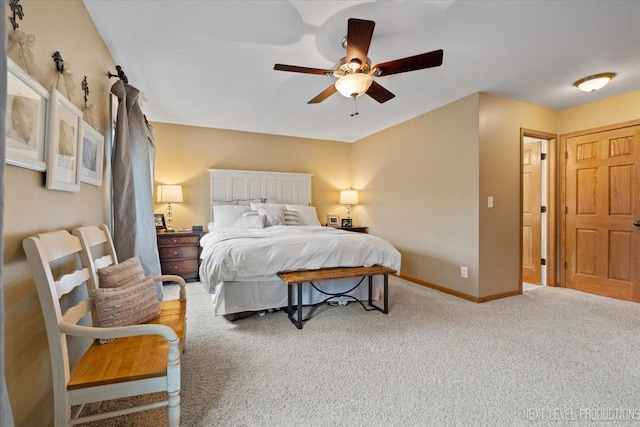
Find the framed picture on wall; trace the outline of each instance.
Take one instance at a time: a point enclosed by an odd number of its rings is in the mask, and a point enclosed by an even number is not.
[[[45,152],[47,124],[46,122],[48,101],[50,96],[47,90],[29,76],[7,56],[7,91],[5,124],[6,150],[6,163],[12,165],[39,171],[46,171]]]
[[[80,164],[80,175],[81,181],[97,186],[102,186],[102,181],[104,157],[104,137],[97,131],[87,123],[83,121],[81,129],[81,140],[82,148],[81,150],[82,156]]]
[[[47,168],[47,189],[74,192],[78,192],[80,188],[80,166],[79,161],[82,157],[81,133],[82,127],[82,112],[53,87],[50,94],[49,108],[48,145]]]

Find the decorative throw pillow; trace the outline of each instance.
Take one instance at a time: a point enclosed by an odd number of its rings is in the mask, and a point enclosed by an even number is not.
[[[310,226],[319,226],[321,225],[318,219],[317,214],[315,207],[310,206],[300,205],[287,204],[285,209],[296,211],[298,214],[298,219],[299,225]]]
[[[93,295],[99,327],[110,327],[134,325],[146,322],[156,318],[160,315],[160,308],[156,293],[156,286],[151,277],[147,277],[137,282],[124,287],[110,288],[100,288],[93,291]],[[100,343],[112,341],[112,339],[101,339]]]
[[[265,226],[285,225],[284,218],[283,207],[258,207],[258,213],[265,216]]]
[[[260,215],[256,213],[255,215],[244,215],[236,220],[234,224],[234,228],[260,229],[264,228],[265,219],[265,215]]]
[[[298,216],[298,212],[286,209],[282,211],[284,216],[285,225],[291,226],[295,225],[299,225]]]
[[[132,257],[125,261],[120,263],[97,269],[99,285],[100,288],[112,288],[124,286],[138,282],[144,278],[144,272],[138,257]]]

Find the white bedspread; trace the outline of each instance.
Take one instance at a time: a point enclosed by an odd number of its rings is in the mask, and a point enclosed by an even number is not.
[[[200,269],[201,281],[210,293],[215,293],[216,284],[225,281],[247,281],[278,280],[277,273],[283,271],[306,270],[333,267],[347,267],[381,265],[400,271],[400,253],[386,241],[373,235],[352,232],[319,226],[273,226],[262,229],[242,229],[226,228],[220,232],[206,234],[201,241],[203,260]]]

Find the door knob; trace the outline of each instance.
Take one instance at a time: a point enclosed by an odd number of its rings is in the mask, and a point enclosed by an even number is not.
[[[634,226],[636,226],[640,227],[640,221],[636,220],[635,222],[634,220]]]

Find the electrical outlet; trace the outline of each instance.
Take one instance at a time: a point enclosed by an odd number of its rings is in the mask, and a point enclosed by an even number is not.
[[[464,278],[468,278],[468,268],[464,266],[461,266],[460,271],[461,277]]]

